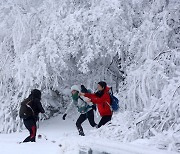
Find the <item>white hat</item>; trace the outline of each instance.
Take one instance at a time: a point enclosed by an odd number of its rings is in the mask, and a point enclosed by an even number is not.
[[[71,88],[71,92],[74,90],[80,92],[80,89],[78,85],[73,85]]]

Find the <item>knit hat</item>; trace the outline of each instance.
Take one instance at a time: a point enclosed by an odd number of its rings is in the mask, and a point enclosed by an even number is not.
[[[71,88],[71,92],[75,90],[76,91],[80,92],[80,89],[78,85],[73,85]]]

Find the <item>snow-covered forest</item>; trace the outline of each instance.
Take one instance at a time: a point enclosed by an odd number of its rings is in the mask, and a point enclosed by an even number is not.
[[[161,149],[165,149],[180,152],[180,53],[180,0],[2,0],[0,3],[0,110],[0,133],[12,133],[20,130],[22,126],[18,115],[20,104],[24,98],[28,96],[32,88],[37,88],[41,90],[43,94],[42,99],[43,105],[46,110],[46,117],[42,116],[41,119],[48,119],[58,114],[63,112],[70,100],[68,89],[75,84],[84,84],[95,91],[97,82],[104,80],[113,88],[120,101],[120,111],[113,116],[112,124],[102,128],[94,132],[100,136],[104,136],[125,142],[130,142],[139,139],[150,139],[151,143]]]

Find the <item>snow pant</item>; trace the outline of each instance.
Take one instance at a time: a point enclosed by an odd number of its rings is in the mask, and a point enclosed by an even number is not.
[[[99,128],[104,125],[108,122],[111,121],[112,115],[108,115],[110,116],[103,116],[100,121],[98,125],[97,124],[97,128]]]
[[[35,142],[36,140],[36,131],[37,133],[36,120],[33,118],[29,118],[31,119],[24,119],[23,121],[25,126],[28,130],[30,134],[23,142]]]
[[[92,108],[90,111],[89,111],[85,114],[81,114],[78,119],[76,123],[76,126],[79,132],[79,136],[80,135],[84,136],[84,132],[82,126],[81,125],[87,118],[89,122],[92,127],[98,126],[97,125],[94,120],[94,112]]]

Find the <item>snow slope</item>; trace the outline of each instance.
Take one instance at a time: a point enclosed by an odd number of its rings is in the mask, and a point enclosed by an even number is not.
[[[61,116],[56,117],[51,119],[40,123],[40,127],[37,133],[43,135],[42,139],[37,139],[37,142],[35,143],[17,144],[18,141],[22,141],[29,133],[25,130],[23,132],[10,134],[0,134],[0,154],[33,154],[72,154],[79,154],[82,150],[86,154],[91,147],[93,153],[98,154],[105,152],[112,154],[169,154],[177,154],[174,152],[169,152],[156,149],[152,147],[149,147],[139,142],[125,143],[114,141],[108,139],[100,138],[94,135],[95,129],[90,127],[86,121],[84,125],[84,128],[86,135],[85,137],[79,137],[75,126],[75,122],[76,116],[72,119],[67,119],[66,121],[62,121]]]

